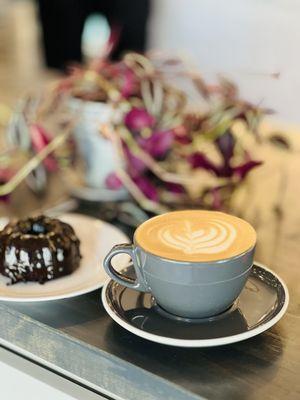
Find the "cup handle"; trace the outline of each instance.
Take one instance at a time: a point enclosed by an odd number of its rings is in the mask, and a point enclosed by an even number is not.
[[[137,257],[136,257],[134,245],[128,244],[120,244],[113,247],[107,255],[104,260],[103,264],[105,270],[110,277],[115,281],[120,284],[129,288],[137,290],[143,292],[149,292],[149,290],[141,271],[140,266],[139,268]],[[131,257],[133,266],[134,266],[136,276],[136,280],[130,277],[124,275],[116,271],[113,267],[111,263],[112,259],[115,255],[125,253]]]

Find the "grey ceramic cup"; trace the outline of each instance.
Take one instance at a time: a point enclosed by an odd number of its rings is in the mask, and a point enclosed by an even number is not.
[[[244,253],[234,257],[222,260],[206,262],[186,262],[167,259],[147,252],[134,240],[134,244],[121,244],[113,247],[104,260],[104,268],[111,278],[122,285],[139,291],[151,293],[160,307],[174,315],[186,318],[203,318],[216,315],[226,310],[238,297],[245,284],[253,264],[255,245]],[[116,271],[113,267],[111,262],[113,257],[121,253],[127,253],[132,259],[136,275],[135,280]]]

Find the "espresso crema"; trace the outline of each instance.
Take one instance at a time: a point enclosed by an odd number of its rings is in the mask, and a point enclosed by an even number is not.
[[[254,246],[256,242],[256,233],[253,227],[248,223],[240,218],[219,212],[198,210],[189,210],[168,213],[149,219],[137,228],[135,235],[135,240],[144,250],[158,256],[170,259],[182,261],[203,262],[227,259],[242,254]]]

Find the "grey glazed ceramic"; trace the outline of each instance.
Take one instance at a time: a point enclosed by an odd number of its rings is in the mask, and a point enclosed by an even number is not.
[[[115,246],[104,259],[104,268],[111,278],[117,282],[129,288],[144,292],[151,292],[160,307],[172,314],[187,318],[202,318],[219,314],[231,306],[242,290],[249,275],[253,262],[255,246],[244,253],[235,257],[219,261],[205,262],[188,262],[176,261],[160,257],[147,252],[134,240],[134,245],[124,244]],[[119,253],[128,253],[132,259],[136,275],[136,280],[115,271],[111,263],[112,258]]]
[[[287,309],[289,298],[288,291],[283,281],[271,271],[262,266],[255,263],[251,271],[245,286],[238,298],[230,308],[217,316],[196,320],[187,320],[180,318],[172,317],[161,310],[149,293],[143,293],[129,289],[111,280],[102,290],[102,301],[107,312],[122,327],[139,336],[152,341],[169,345],[189,347],[205,347],[223,345],[247,339],[263,332],[279,321]],[[125,271],[127,275],[133,275],[132,266]]]

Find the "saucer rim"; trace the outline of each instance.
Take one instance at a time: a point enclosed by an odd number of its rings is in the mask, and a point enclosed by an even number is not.
[[[264,265],[264,264],[254,261],[253,265],[255,265],[269,272],[280,282],[285,294],[285,300],[279,312],[270,320],[248,331],[234,335],[219,338],[205,339],[177,339],[146,332],[135,327],[125,321],[117,315],[109,305],[106,296],[108,286],[113,279],[109,279],[103,286],[101,296],[101,300],[104,307],[109,316],[118,324],[128,331],[147,340],[158,343],[178,347],[190,347],[188,348],[215,347],[230,344],[242,341],[258,335],[269,329],[279,321],[283,316],[288,308],[290,296],[287,286],[283,280],[275,272]]]

